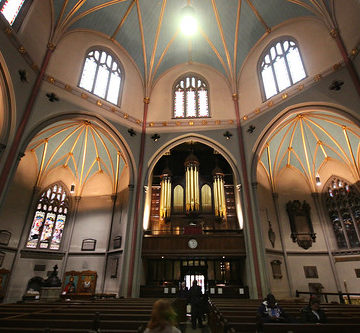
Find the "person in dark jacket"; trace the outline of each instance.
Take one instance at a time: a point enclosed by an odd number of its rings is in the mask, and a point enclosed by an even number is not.
[[[197,281],[195,279],[192,286],[189,290],[189,302],[191,305],[191,313],[192,329],[196,329],[197,322],[199,327],[200,328],[205,327],[204,326],[202,322],[202,294],[201,287],[197,285]]]
[[[320,307],[320,301],[317,297],[312,297],[311,299],[310,297],[309,305],[304,307],[301,311],[301,318],[303,322],[310,323],[326,323],[327,319],[325,313]]]
[[[258,309],[257,314],[257,331],[262,333],[263,329],[263,324],[266,323],[276,323],[287,322],[287,316],[283,310],[277,303],[275,297],[271,293],[267,295],[267,296]]]

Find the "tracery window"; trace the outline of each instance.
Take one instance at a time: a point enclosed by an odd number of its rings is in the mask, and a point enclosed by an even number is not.
[[[209,117],[209,107],[208,86],[205,80],[194,74],[187,74],[177,80],[174,86],[173,93],[173,118],[192,118]]]
[[[333,227],[337,244],[340,249],[351,248],[356,248],[360,247],[359,235],[360,235],[360,196],[358,191],[354,185],[350,185],[346,182],[338,178],[334,178],[330,182],[326,190],[326,205],[329,217]]]
[[[43,192],[40,197],[37,204],[36,212],[35,212],[32,225],[26,246],[28,248],[37,248],[54,250],[58,250],[60,247],[61,241],[69,207],[69,201],[68,196],[63,186],[55,184]]]
[[[112,103],[118,105],[122,80],[122,75],[120,62],[112,55],[104,50],[96,49],[89,52],[86,57],[81,77],[79,85],[82,88]]]
[[[305,78],[306,74],[298,47],[295,41],[291,39],[282,39],[282,40],[271,43],[265,51],[260,59],[260,69],[261,78],[265,99],[268,99]]]
[[[25,1],[26,0],[0,0],[0,11],[5,18],[12,27],[14,23],[20,12],[25,6],[23,6],[26,2],[30,2],[29,0]]]

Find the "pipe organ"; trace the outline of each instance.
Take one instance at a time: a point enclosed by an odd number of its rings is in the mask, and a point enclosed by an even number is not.
[[[222,169],[216,168],[213,172],[213,183],[214,201],[214,205],[215,215],[220,218],[226,218],[226,203],[225,199],[224,180],[224,175],[221,170]]]
[[[185,167],[186,189],[186,213],[195,212],[199,212],[200,207],[199,184],[199,164],[200,164],[198,160],[194,154],[190,154],[185,162]]]
[[[162,176],[161,177],[161,182],[160,203],[160,218],[165,220],[170,218],[171,210],[171,177],[170,172],[166,172],[164,171]]]

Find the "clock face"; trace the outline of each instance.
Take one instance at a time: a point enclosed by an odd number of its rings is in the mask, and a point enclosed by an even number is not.
[[[194,249],[198,246],[198,243],[196,239],[190,239],[188,242],[188,244],[189,248]]]

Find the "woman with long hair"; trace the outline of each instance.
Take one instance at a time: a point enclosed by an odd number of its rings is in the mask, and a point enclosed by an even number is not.
[[[160,299],[155,302],[153,306],[151,318],[144,333],[181,333],[181,331],[175,327],[176,321],[176,314],[171,305],[169,301],[162,299]]]

